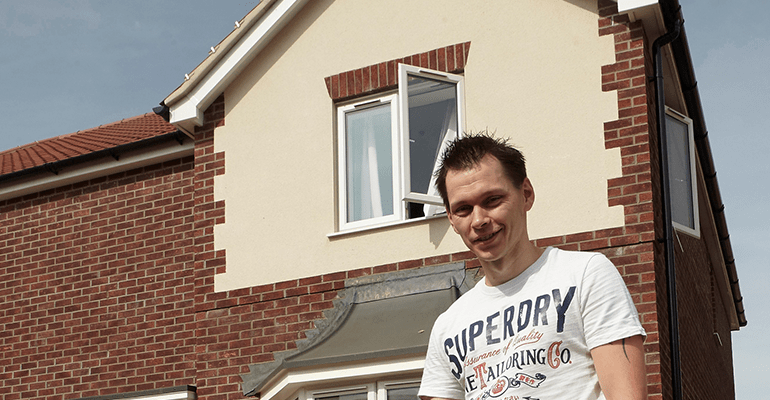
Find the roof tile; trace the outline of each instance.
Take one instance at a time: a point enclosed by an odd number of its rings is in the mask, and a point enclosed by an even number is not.
[[[163,135],[174,132],[176,128],[154,113],[141,115],[93,128],[36,142],[0,152],[0,175],[8,174],[54,162],[63,160]]]

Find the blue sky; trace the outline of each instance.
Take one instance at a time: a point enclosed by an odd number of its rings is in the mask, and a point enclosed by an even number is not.
[[[0,132],[0,151],[38,140],[89,128],[148,112],[183,81],[183,77],[205,58],[209,50],[233,29],[235,23],[256,5],[257,1],[84,1],[0,0],[0,116],[3,122]],[[717,172],[749,324],[740,331],[732,333],[737,400],[766,398],[765,382],[770,373],[767,358],[760,353],[766,332],[770,331],[770,313],[763,311],[764,293],[770,283],[770,263],[764,254],[770,246],[770,212],[768,208],[770,165],[767,160],[770,149],[769,118],[765,109],[770,103],[770,31],[766,19],[770,9],[770,2],[758,0],[680,0]]]
[[[768,209],[770,165],[767,158],[770,147],[770,119],[766,110],[770,102],[770,30],[765,17],[770,10],[770,3],[758,0],[719,1],[715,0],[680,0],[685,20],[685,25],[717,172],[718,180],[725,210],[749,326],[733,334],[733,353],[737,400],[767,398],[766,380],[770,373],[770,367],[766,358],[757,355],[758,346],[765,341],[765,333],[770,331],[770,315],[763,308],[766,301],[764,293],[770,283],[770,263],[764,254],[770,246],[770,213]]]

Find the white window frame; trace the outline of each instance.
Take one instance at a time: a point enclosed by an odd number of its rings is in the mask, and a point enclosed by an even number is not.
[[[304,398],[299,398],[299,400],[318,400],[330,396],[338,396],[363,392],[367,393],[367,400],[377,400],[377,394],[375,390],[375,382],[370,382],[360,386],[347,387],[310,391],[306,391],[306,396]]]
[[[197,399],[197,393],[192,391],[186,390],[179,390],[177,391],[172,391],[163,393],[151,394],[140,394],[143,392],[138,392],[133,396],[128,395],[124,393],[124,396],[130,396],[122,398],[125,400],[193,400]]]
[[[296,397],[299,400],[319,400],[329,396],[339,396],[347,394],[351,394],[365,392],[367,393],[367,400],[388,400],[387,393],[388,389],[394,389],[417,386],[419,387],[420,379],[402,379],[398,380],[390,379],[388,380],[369,381],[357,386],[351,386],[332,388],[327,388],[320,390],[301,390]]]
[[[690,181],[691,201],[693,223],[692,227],[683,224],[675,220],[672,214],[671,216],[673,228],[677,230],[695,237],[700,237],[700,227],[698,201],[696,160],[693,123],[692,119],[666,106],[666,117],[669,117],[687,126],[687,137],[689,156]],[[673,132],[667,128],[666,135],[670,139]],[[667,144],[668,152],[672,151]],[[672,197],[671,202],[676,201]],[[671,190],[670,186],[667,190]],[[666,157],[670,156],[667,153]]]
[[[368,97],[344,104],[337,107],[337,147],[338,211],[338,231],[343,232],[355,231],[391,225],[409,220],[407,214],[407,202],[426,204],[426,219],[443,210],[443,202],[437,192],[433,195],[413,192],[411,188],[410,175],[408,88],[407,82],[410,75],[454,84],[457,98],[457,137],[461,137],[465,126],[464,113],[464,76],[401,64],[399,64],[399,86],[397,92],[375,97]],[[346,133],[346,113],[380,105],[390,103],[391,109],[393,194],[393,214],[356,221],[347,222],[348,213]],[[447,143],[446,139],[441,145],[442,149]]]
[[[339,225],[341,230],[354,229],[372,225],[383,224],[403,219],[400,194],[396,189],[395,181],[400,176],[399,171],[400,164],[398,157],[400,143],[397,132],[398,122],[398,110],[397,105],[398,97],[395,93],[374,99],[369,98],[339,107],[337,111],[338,139],[338,171],[339,201],[340,205],[339,214]],[[347,170],[346,126],[346,113],[356,111],[361,111],[384,104],[390,104],[391,118],[391,159],[394,184],[393,197],[393,214],[351,222],[347,221],[348,206],[347,201],[348,196],[347,189]]]
[[[284,370],[268,382],[263,389],[261,395],[261,400],[307,400],[309,396],[316,396],[317,390],[324,389],[324,394],[328,394],[329,390],[334,388],[350,390],[363,387],[378,381],[384,381],[389,384],[393,382],[419,382],[424,366],[424,353],[423,355],[404,358],[327,366],[313,369]],[[395,376],[402,380],[395,381]]]
[[[404,201],[409,201],[439,206],[443,206],[443,202],[437,194],[433,196],[411,191],[410,172],[410,152],[408,135],[410,131],[409,124],[408,101],[399,101],[401,122],[401,133],[400,137],[402,145],[402,174],[401,178],[402,190]],[[408,99],[408,85],[406,84],[409,75],[432,79],[454,84],[456,89],[457,103],[457,125],[460,132],[464,126],[464,116],[462,111],[464,103],[464,80],[462,76],[440,72],[424,68],[420,68],[403,64],[399,64],[399,95],[401,99]],[[463,133],[455,132],[458,137]],[[443,149],[447,141],[441,144]],[[441,150],[439,154],[444,153]]]
[[[421,380],[419,379],[405,379],[394,381],[396,380],[388,381],[381,381],[377,382],[377,400],[387,400],[387,390],[392,389],[396,389],[405,387],[409,387],[417,385],[419,387]]]

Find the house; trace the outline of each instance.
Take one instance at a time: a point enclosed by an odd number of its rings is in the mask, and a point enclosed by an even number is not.
[[[563,0],[477,3],[454,1],[393,2],[262,0],[162,104],[157,114],[109,124],[123,141],[103,142],[97,128],[0,153],[0,269],[3,275],[0,353],[12,363],[1,373],[3,398],[176,398],[227,399],[257,396],[263,399],[384,398],[415,395],[432,321],[478,279],[478,262],[451,230],[431,181],[436,159],[447,140],[465,132],[491,131],[508,139],[525,153],[538,200],[529,215],[530,236],[537,245],[602,252],[614,262],[625,279],[648,335],[645,344],[649,398],[733,398],[734,394],[730,332],[747,324],[684,29],[674,36],[681,18],[677,0]],[[569,353],[559,353],[552,362],[568,362]],[[658,148],[665,130],[665,154]],[[667,285],[674,270],[677,285]]]

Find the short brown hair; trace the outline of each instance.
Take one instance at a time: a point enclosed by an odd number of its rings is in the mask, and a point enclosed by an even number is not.
[[[499,160],[506,174],[516,188],[520,188],[526,176],[525,158],[520,151],[508,144],[507,139],[496,138],[487,132],[475,133],[455,140],[448,146],[442,156],[441,164],[437,173],[436,186],[448,211],[449,209],[446,184],[447,173],[451,170],[465,170],[477,166],[486,155],[490,155]]]

